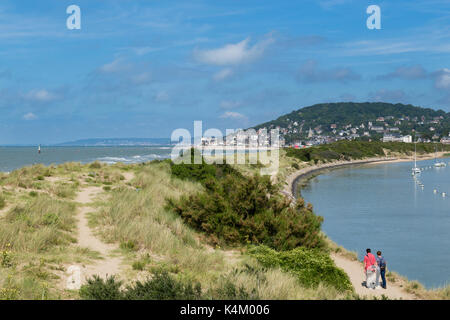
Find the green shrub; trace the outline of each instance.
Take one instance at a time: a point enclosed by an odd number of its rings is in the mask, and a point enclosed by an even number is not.
[[[95,169],[99,169],[103,166],[102,165],[100,162],[96,161],[92,163],[89,166],[89,168]]]
[[[347,274],[341,269],[336,266],[333,261],[327,253],[316,249],[298,248],[288,251],[278,252],[265,246],[256,246],[251,248],[248,253],[255,258],[264,266],[270,268],[280,267],[284,271],[294,274],[298,279],[301,284],[307,287],[317,287],[321,282],[332,286],[341,291],[352,290],[352,286]]]
[[[137,270],[141,271],[144,270],[146,264],[144,263],[146,262],[140,261],[136,261],[134,262],[133,262],[132,266],[133,270]]]
[[[57,214],[51,213],[46,213],[43,218],[43,224],[46,225],[57,225],[59,222],[59,216]]]
[[[128,286],[124,293],[124,298],[128,300],[193,300],[200,299],[202,292],[200,283],[194,283],[191,281],[185,281],[177,280],[166,272],[165,271],[154,274],[152,279],[149,279],[144,282],[137,281],[134,285]]]
[[[38,195],[39,194],[35,191],[31,191],[30,193],[29,191],[29,195],[32,197],[37,197]]]
[[[4,208],[6,205],[6,201],[4,195],[0,193],[0,210]]]
[[[82,299],[89,300],[119,300],[123,298],[122,294],[120,290],[122,283],[121,281],[117,281],[114,276],[108,277],[104,280],[98,276],[94,274],[93,278],[88,279],[86,284],[82,285],[79,292]]]
[[[201,299],[202,295],[201,285],[197,282],[195,284],[191,281],[186,280],[184,281],[176,279],[165,272],[159,272],[154,274],[152,278],[143,282],[139,281],[131,285],[129,285],[124,289],[120,289],[122,282],[116,280],[114,276],[108,278],[104,280],[97,276],[87,280],[87,283],[80,288],[80,298],[87,300],[175,300],[192,300]]]
[[[237,287],[230,279],[225,279],[221,285],[217,288],[208,292],[211,298],[217,300],[259,300],[260,298],[256,290],[255,289],[249,292],[242,286]]]
[[[136,251],[138,248],[138,247],[135,241],[130,240],[128,241],[122,241],[120,244],[120,248],[126,250],[132,251]]]
[[[207,164],[202,156],[201,159],[201,163],[197,164],[194,164],[195,156],[200,156],[199,150],[191,149],[191,164],[175,164],[172,162],[170,162],[171,168],[171,174],[176,177],[180,179],[197,181],[203,183],[209,180],[213,179],[217,180],[229,175],[240,176],[242,175],[239,172],[229,165],[227,164]]]
[[[178,200],[168,199],[168,208],[172,209],[177,213],[191,226],[198,230],[206,233],[214,244],[224,242],[228,244],[264,244],[279,250],[285,250],[292,249],[298,246],[313,247],[323,247],[324,243],[320,231],[323,218],[315,215],[312,211],[312,206],[304,207],[304,201],[298,201],[296,206],[291,206],[289,200],[279,194],[277,188],[270,182],[270,177],[255,175],[251,177],[247,177],[231,172],[218,178],[209,178],[203,181],[206,191],[195,194],[188,197],[184,196]],[[189,165],[186,171],[178,169],[180,173],[192,170]],[[218,166],[210,165],[217,171]],[[197,172],[201,172],[200,168]]]

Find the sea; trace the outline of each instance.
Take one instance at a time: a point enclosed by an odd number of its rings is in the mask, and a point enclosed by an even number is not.
[[[0,147],[0,172],[9,172],[22,167],[40,163],[45,165],[56,164],[67,162],[74,162],[87,163],[95,161],[99,161],[110,164],[121,162],[127,164],[145,162],[160,159],[170,158],[172,146],[127,146],[111,147],[107,146],[103,147],[85,147],[59,146],[57,147],[41,147],[41,152],[39,155],[37,147]]]
[[[366,248],[370,248],[373,252],[380,250],[386,259],[389,269],[395,271],[411,280],[417,280],[429,288],[437,288],[450,284],[450,158],[445,158],[446,167],[434,168],[435,160],[418,161],[417,165],[423,171],[414,177],[411,173],[413,163],[409,162],[358,165],[331,170],[323,173],[309,180],[299,193],[308,202],[313,204],[315,213],[324,217],[323,230],[332,240],[347,249],[358,253],[359,259],[363,258]]]

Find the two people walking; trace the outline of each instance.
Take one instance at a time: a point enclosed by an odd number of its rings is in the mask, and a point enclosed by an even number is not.
[[[366,284],[367,288],[376,289],[380,284],[380,277],[381,275],[382,282],[381,287],[386,289],[386,276],[385,278],[386,270],[386,262],[380,251],[377,252],[377,258],[371,253],[371,249],[366,249],[366,254],[364,258],[364,266],[366,277]]]

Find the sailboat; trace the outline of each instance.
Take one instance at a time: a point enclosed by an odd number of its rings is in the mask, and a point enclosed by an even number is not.
[[[444,167],[446,166],[445,162],[441,161],[438,161],[437,158],[437,146],[435,146],[435,162],[434,166],[437,167]]]
[[[42,153],[41,152],[41,147],[39,144],[38,149],[38,154]]]
[[[415,151],[414,154],[414,167],[412,169],[412,175],[420,174],[421,173],[421,169],[417,167],[416,156],[416,142],[414,142]]]

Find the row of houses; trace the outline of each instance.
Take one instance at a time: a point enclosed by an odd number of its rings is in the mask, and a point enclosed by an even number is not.
[[[278,137],[278,139],[273,139],[272,135],[268,134],[266,130],[257,130],[259,131],[251,130],[238,130],[238,131],[225,137],[201,137],[201,146],[230,146],[253,147],[284,147],[285,143],[285,139],[282,137]]]
[[[406,135],[404,136],[397,133],[385,133],[382,139],[383,142],[397,142],[412,143],[412,136],[410,135]]]

